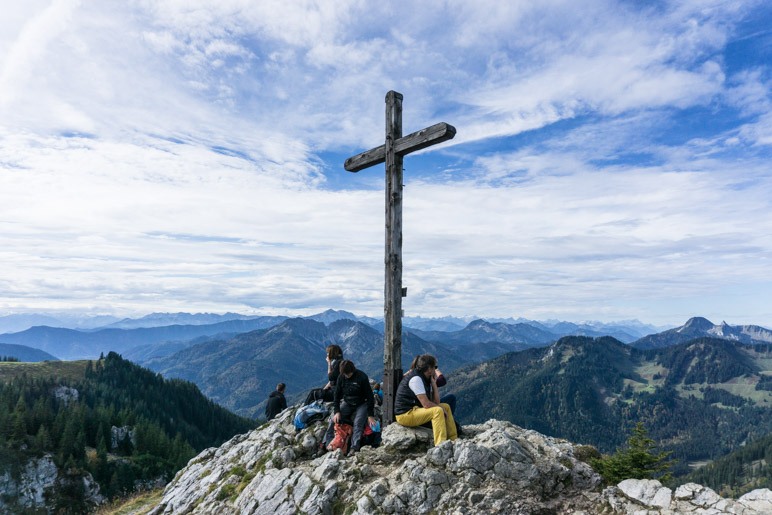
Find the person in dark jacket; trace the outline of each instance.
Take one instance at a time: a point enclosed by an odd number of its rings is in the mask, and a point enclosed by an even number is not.
[[[334,396],[333,407],[333,416],[324,439],[325,446],[334,438],[334,424],[339,423],[347,423],[353,425],[353,431],[350,454],[356,452],[361,448],[365,422],[375,426],[376,420],[374,414],[374,398],[368,376],[362,370],[357,370],[354,364],[349,360],[343,360],[340,365],[340,374],[337,380]]]
[[[457,437],[457,432],[452,412],[449,405],[440,401],[436,380],[437,359],[428,353],[417,358],[415,367],[401,380],[395,396],[394,409],[396,422],[407,427],[415,427],[431,421],[434,437],[435,446],[449,439],[454,441]]]
[[[316,400],[322,400],[326,402],[333,402],[335,386],[340,373],[340,364],[343,359],[343,352],[340,346],[335,344],[331,344],[326,347],[326,355],[328,383],[322,388],[315,388],[310,391],[304,403],[306,405],[310,404]]]
[[[274,418],[282,411],[287,408],[287,403],[284,394],[286,386],[284,383],[279,383],[276,388],[269,396],[265,411],[266,418],[270,421]]]

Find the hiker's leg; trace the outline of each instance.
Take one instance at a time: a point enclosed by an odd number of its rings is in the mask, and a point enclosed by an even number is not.
[[[356,410],[356,406],[352,406],[348,404],[344,401],[341,401],[340,408],[340,422],[348,424],[353,426],[354,420],[354,415]]]
[[[449,405],[451,410],[451,412],[455,413],[456,405],[456,396],[453,394],[447,394],[449,395],[442,396],[440,399],[440,404],[444,403]]]
[[[432,415],[432,424],[435,446],[448,439],[448,435],[446,423],[446,416],[445,411],[441,406],[436,406],[428,409]],[[455,426],[454,431],[455,433]]]
[[[330,415],[328,427],[323,438],[323,442],[325,449],[333,439],[335,435],[335,425],[333,421],[333,417]]]
[[[430,409],[415,407],[406,413],[398,415],[395,418],[398,424],[408,427],[412,427],[419,426],[433,419],[433,414]]]
[[[441,403],[440,405],[446,409],[446,415],[445,422],[447,433],[447,438],[454,441],[457,437],[457,430],[451,407],[447,404]]]
[[[354,451],[358,451],[361,448],[362,442],[361,443],[365,425],[367,422],[367,403],[363,403],[356,407],[356,411],[354,417],[353,426],[352,447]]]

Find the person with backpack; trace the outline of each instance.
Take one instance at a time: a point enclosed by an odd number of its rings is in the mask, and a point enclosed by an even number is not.
[[[350,454],[357,452],[361,448],[365,422],[375,426],[376,422],[374,414],[374,397],[367,374],[357,369],[351,360],[343,360],[340,365],[340,374],[337,380],[334,394],[333,407],[333,415],[323,441],[324,445],[329,446],[336,434],[336,425],[347,424],[352,426]]]
[[[304,405],[308,405],[317,400],[322,400],[325,402],[332,402],[333,400],[336,383],[340,373],[340,364],[343,359],[343,352],[340,346],[335,344],[331,344],[326,347],[326,354],[328,382],[324,387],[312,389],[305,400]]]
[[[457,430],[449,404],[441,403],[436,382],[436,372],[438,365],[435,357],[425,353],[416,359],[414,368],[405,375],[399,384],[395,397],[394,410],[396,422],[403,426],[410,427],[419,426],[431,420],[435,446],[449,439],[454,441],[457,437]]]
[[[265,410],[265,414],[268,421],[272,420],[274,418],[282,411],[287,408],[287,403],[284,394],[286,386],[284,382],[278,384],[275,391],[271,392],[268,399]]]

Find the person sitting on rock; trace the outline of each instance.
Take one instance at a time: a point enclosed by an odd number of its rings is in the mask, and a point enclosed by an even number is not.
[[[367,374],[355,367],[354,363],[349,360],[343,360],[340,365],[340,374],[337,380],[334,394],[333,409],[334,414],[324,438],[325,446],[333,440],[335,433],[335,424],[346,422],[351,424],[353,428],[350,450],[350,454],[358,451],[361,447],[365,423],[375,424],[374,411],[374,398]]]
[[[453,394],[447,394],[440,397],[440,404],[444,403],[449,405],[454,416],[454,421],[456,421],[457,430],[459,427],[459,423],[455,420],[456,404],[456,396]],[[447,380],[442,372],[440,371],[438,363],[435,369],[435,379],[437,387],[441,388],[447,384]],[[420,355],[417,355],[413,360],[408,371],[408,373],[415,368]]]
[[[277,416],[280,412],[287,408],[287,404],[284,393],[286,387],[285,383],[278,383],[275,390],[269,396],[265,410],[266,419],[270,421]]]
[[[397,389],[394,404],[395,421],[405,427],[417,427],[431,420],[435,446],[449,439],[454,441],[457,437],[457,432],[451,409],[449,405],[440,401],[435,375],[437,361],[435,357],[426,353],[417,358],[415,368],[404,376]]]

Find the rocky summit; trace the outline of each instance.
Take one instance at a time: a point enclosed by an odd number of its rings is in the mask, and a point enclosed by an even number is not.
[[[734,513],[748,515],[772,512],[772,492],[766,489],[754,491],[737,500],[724,499],[711,490],[696,484],[683,485],[674,491],[653,480],[627,480],[614,487],[603,488],[601,477],[584,461],[592,449],[496,420],[473,426],[464,426],[464,438],[433,447],[430,430],[404,428],[394,423],[383,429],[383,445],[377,449],[365,447],[353,456],[345,457],[338,451],[326,453],[318,449],[326,421],[297,432],[291,422],[296,408],[289,408],[271,422],[246,434],[238,435],[220,447],[207,449],[189,462],[168,485],[159,504],[150,512],[154,515],[185,513],[228,514],[329,514],[432,513],[472,514],[482,513],[531,514],[561,513],[620,514]]]

